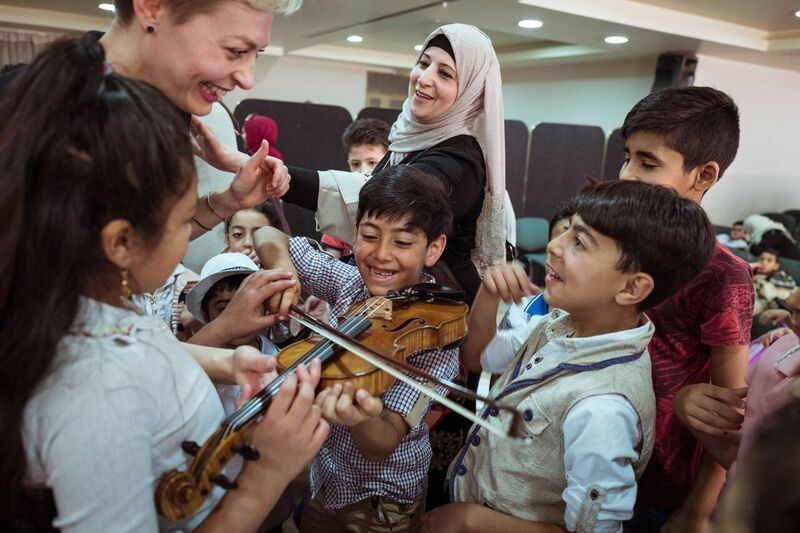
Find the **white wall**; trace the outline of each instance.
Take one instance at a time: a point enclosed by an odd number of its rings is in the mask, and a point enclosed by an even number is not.
[[[326,61],[292,57],[274,57],[265,55],[258,58],[255,87],[249,91],[235,90],[225,98],[225,103],[232,109],[242,100],[247,98],[276,100],[294,102],[309,102],[318,104],[337,105],[346,108],[354,118],[365,105],[368,67],[340,62]]]
[[[523,120],[530,128],[541,122],[550,122],[600,126],[607,134],[622,124],[625,116],[634,104],[649,93],[653,81],[656,57],[652,58],[543,66],[503,72],[503,92],[506,118]]]
[[[771,211],[781,211],[792,208],[800,209],[800,103],[800,73],[705,56],[699,56],[695,84],[713,86],[730,94],[739,107],[741,132],[740,147],[736,158],[719,183],[705,197],[703,204],[714,223],[728,224],[749,214]]]

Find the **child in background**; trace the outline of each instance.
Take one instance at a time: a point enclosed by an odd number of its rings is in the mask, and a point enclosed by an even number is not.
[[[369,176],[377,165],[384,157],[388,150],[389,125],[382,120],[370,118],[356,120],[346,128],[342,136],[342,143],[346,153],[349,171],[361,173]],[[321,239],[322,248],[336,258],[340,258],[348,255],[352,252],[345,242],[329,235],[323,235]]]
[[[360,389],[355,391],[350,383],[322,391],[317,399],[325,417],[334,424],[330,438],[311,466],[312,499],[306,504],[300,528],[302,532],[350,531],[417,531],[424,501],[431,450],[425,417],[430,403],[429,399],[399,380],[379,399]],[[354,303],[433,280],[422,269],[432,266],[442,254],[452,222],[452,215],[444,186],[439,180],[411,166],[396,165],[374,176],[360,189],[354,245],[356,266],[345,264],[313,248],[304,237],[289,238],[273,228],[264,227],[256,232],[256,248],[264,263],[296,270],[303,290],[332,304],[331,325]],[[409,363],[440,378],[451,380],[458,372],[457,348],[427,351],[408,357]]]
[[[747,264],[717,242],[712,258],[699,275],[671,299],[651,309],[648,314],[655,327],[655,334],[648,348],[653,362],[653,382],[657,405],[655,445],[651,459],[640,481],[634,518],[625,527],[634,532],[696,532],[704,528],[725,480],[725,471],[710,457],[702,455],[702,447],[673,413],[673,400],[681,388],[710,382],[725,387],[741,387],[744,383],[752,316],[753,294],[752,276]],[[671,186],[682,196],[699,204],[705,193],[716,184],[735,157],[739,141],[739,119],[737,106],[726,93],[707,87],[689,87],[677,89],[667,89],[650,94],[635,105],[626,117],[621,132],[626,141],[624,162],[619,178]],[[684,257],[674,255],[667,258],[673,268],[679,268]],[[688,397],[690,401],[702,402],[699,394]]]
[[[756,262],[750,264],[754,271],[753,279],[755,299],[753,314],[756,315],[767,309],[774,308],[778,299],[785,300],[796,286],[795,280],[787,273],[781,269],[779,253],[775,249],[763,248]]]
[[[199,281],[188,293],[186,301],[187,309],[200,321],[204,324],[211,322],[221,315],[245,278],[254,273],[258,272],[259,268],[248,256],[241,253],[232,252],[220,254],[210,259],[204,266],[201,272]],[[247,335],[236,339],[231,339],[225,348],[235,348],[242,345],[251,345],[259,349],[263,354],[274,355],[279,350],[261,331],[254,331]]]
[[[238,211],[229,219],[225,219],[225,229],[226,247],[223,252],[237,252],[247,255],[260,269],[260,260],[255,252],[253,237],[255,231],[264,226],[270,226],[278,228],[287,233],[288,229],[282,221],[277,206],[272,202],[266,202],[254,208]],[[281,348],[306,336],[308,331],[297,322],[293,321],[289,323],[279,323],[266,330],[271,341]],[[328,305],[317,298],[309,297],[303,300],[302,305],[303,309],[318,318],[327,320],[328,312]],[[237,342],[233,339],[229,339],[227,343]]]
[[[747,250],[749,246],[743,220],[738,220],[732,224],[729,234],[723,233],[717,235],[716,237],[717,241],[731,249]]]
[[[347,127],[342,136],[342,143],[347,155],[348,166],[351,172],[357,172],[370,175],[372,171],[387,153],[389,144],[389,125],[382,120],[370,118],[358,119]]]
[[[241,253],[223,253],[211,258],[202,269],[198,283],[188,293],[186,299],[187,310],[202,324],[210,323],[221,315],[245,278],[259,270],[257,265],[247,256]],[[234,349],[240,346],[249,345],[258,349],[264,355],[274,355],[278,353],[278,348],[263,330],[251,332],[245,336],[230,340],[224,348]],[[225,410],[226,415],[230,415],[234,410],[241,391],[238,385],[225,385],[217,384],[216,387]]]
[[[468,327],[469,334],[460,351],[461,360],[469,371],[478,373],[484,370],[498,375],[503,371],[527,338],[542,316],[547,315],[549,308],[541,292],[529,279],[521,266],[515,263],[506,263],[488,269],[484,276],[481,286],[471,309]],[[569,200],[559,205],[549,223],[549,241],[555,239],[567,230],[573,213],[573,208]],[[499,324],[495,323],[500,299],[510,305]],[[496,362],[498,366],[490,368],[487,357],[488,353],[492,354],[491,360]]]
[[[254,250],[253,233],[259,228],[265,226],[280,227],[285,233],[287,228],[283,228],[276,207],[270,202],[266,202],[254,208],[237,211],[234,215],[224,221],[226,247],[221,252],[236,252],[246,254],[255,264],[260,265],[260,261]]]
[[[450,470],[449,486],[452,504],[434,510],[425,517],[424,532],[515,531],[621,531],[623,521],[632,516],[639,478],[647,463],[654,440],[655,407],[648,344],[655,328],[644,312],[673,294],[702,270],[714,248],[713,228],[701,208],[668,188],[627,181],[611,181],[588,187],[574,199],[574,213],[568,230],[548,244],[545,298],[552,311],[541,320],[492,388],[491,396],[521,411],[528,445],[514,439],[500,438],[475,425]],[[488,406],[483,416],[508,428],[512,415]]]
[[[268,155],[276,158],[282,160],[282,153],[275,147],[278,137],[278,126],[274,119],[266,116],[254,114],[250,114],[245,120],[244,127],[244,135],[246,148],[249,154],[254,154],[261,146],[262,140],[266,140],[269,144],[269,148]]]
[[[768,276],[780,270],[780,264],[778,252],[772,249],[767,248],[760,253],[757,261],[750,263],[750,265],[753,270],[754,275]]]

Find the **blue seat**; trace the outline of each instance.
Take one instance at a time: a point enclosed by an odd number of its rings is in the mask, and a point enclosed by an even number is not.
[[[520,258],[528,265],[531,263],[545,264],[545,251],[549,238],[549,220],[539,217],[524,217],[517,219],[517,247],[520,252]]]
[[[787,258],[780,258],[780,264],[781,268],[787,272],[799,285],[800,283],[800,260],[798,260]]]

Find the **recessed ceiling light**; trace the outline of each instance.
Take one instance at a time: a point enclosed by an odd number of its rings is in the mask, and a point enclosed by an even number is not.
[[[529,29],[534,29],[539,28],[543,26],[543,22],[539,20],[533,19],[523,19],[518,22],[518,26],[522,28]]]
[[[420,51],[422,51],[423,46],[422,44],[418,44],[414,46],[414,49],[419,52]]]
[[[624,44],[628,42],[629,40],[627,37],[623,36],[616,35],[612,35],[605,38],[604,41],[609,44]]]
[[[799,10],[794,13],[795,16],[800,18],[800,10]]]
[[[359,43],[363,41],[363,37],[358,35],[351,35],[346,38],[347,42],[355,43]]]
[[[115,12],[115,8],[114,4],[108,3],[100,3],[98,6],[99,9],[111,12]]]

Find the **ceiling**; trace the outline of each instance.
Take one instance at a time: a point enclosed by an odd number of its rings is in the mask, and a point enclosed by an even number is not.
[[[453,0],[447,2],[428,0],[305,0],[303,7],[292,16],[276,18],[267,54],[309,57],[365,64],[393,69],[407,69],[414,61],[413,45],[421,43],[429,32],[445,22],[461,22],[477,25],[491,37],[503,68],[509,69],[556,63],[598,61],[653,56],[670,51],[693,52],[800,71],[800,19],[792,14],[800,8],[800,0]],[[70,30],[102,29],[109,25],[110,15],[97,8],[97,0],[0,0],[0,25],[47,29]],[[517,27],[517,20],[533,17],[544,22],[541,28],[528,30]],[[612,34],[625,35],[630,41],[622,46],[603,43],[604,37]],[[359,34],[365,39],[356,45],[344,40],[350,34]]]

